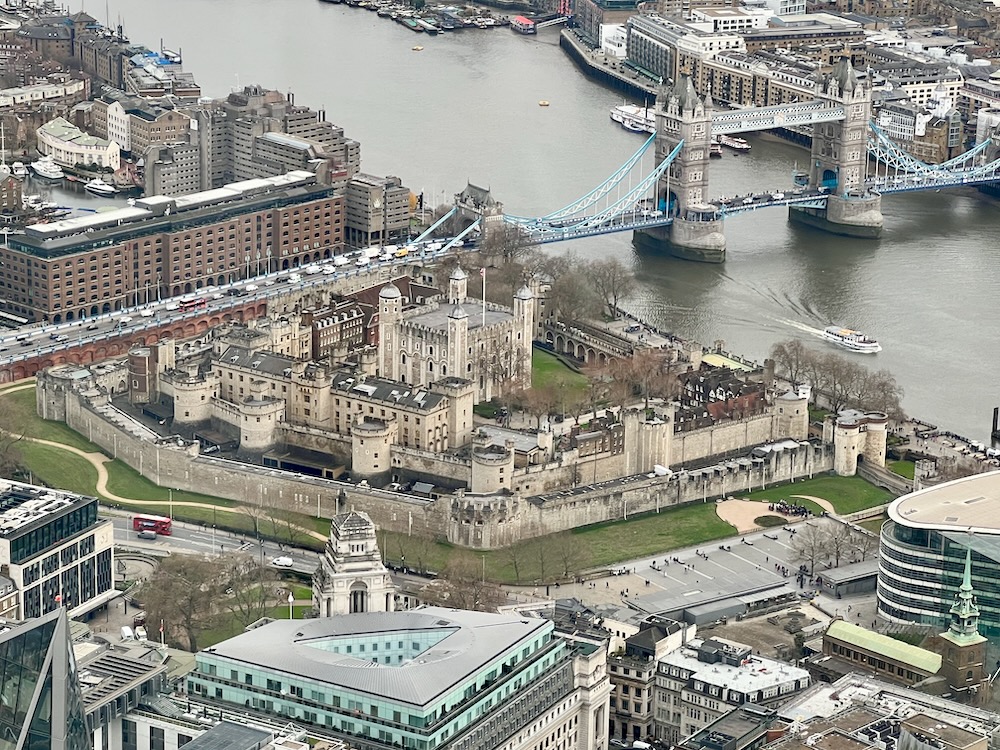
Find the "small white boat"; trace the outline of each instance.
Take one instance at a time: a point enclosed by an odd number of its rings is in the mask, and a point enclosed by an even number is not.
[[[114,195],[118,192],[116,188],[102,179],[98,177],[87,182],[84,187],[86,191],[101,197],[109,197]]]
[[[31,168],[38,177],[49,180],[62,180],[65,176],[61,167],[49,156],[45,156],[31,164]]]
[[[22,162],[17,161],[12,164],[11,171],[12,175],[15,179],[22,180],[28,175],[28,170]]]
[[[718,135],[718,142],[723,146],[738,151],[748,151],[751,149],[751,145],[744,139],[737,137],[726,135]]]
[[[831,326],[824,329],[824,338],[842,347],[856,352],[873,354],[881,351],[881,347],[876,340],[861,332],[837,326]]]

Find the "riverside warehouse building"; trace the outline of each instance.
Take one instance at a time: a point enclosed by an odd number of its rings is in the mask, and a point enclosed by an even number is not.
[[[476,750],[488,746],[497,750],[589,750],[607,743],[609,681],[605,643],[571,640],[556,633],[550,620],[424,606],[416,610],[365,613],[300,621],[276,620],[197,653],[195,670],[187,677],[187,692],[191,699],[297,722],[315,735],[347,740],[358,750],[386,750],[390,748]]]
[[[877,596],[879,614],[894,622],[911,622],[947,628],[950,610],[962,582],[967,548],[972,550],[972,582],[980,614],[978,631],[989,637],[1000,636],[1000,472],[991,472],[963,478],[920,490],[896,499],[888,508],[888,519],[881,529]]]

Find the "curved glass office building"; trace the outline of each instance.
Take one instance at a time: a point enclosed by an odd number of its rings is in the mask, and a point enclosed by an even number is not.
[[[908,494],[895,500],[888,509],[889,520],[882,526],[877,596],[879,613],[891,621],[920,623],[945,628],[949,621],[949,610],[961,585],[967,548],[972,550],[972,582],[980,612],[979,631],[987,636],[1000,636],[1000,471],[955,480]]]

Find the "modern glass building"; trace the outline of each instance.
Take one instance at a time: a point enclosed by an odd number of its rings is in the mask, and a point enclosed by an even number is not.
[[[554,633],[554,624],[548,620],[430,607],[398,612],[364,613],[300,621],[276,621],[223,642],[198,654],[186,687],[191,698],[235,706],[258,714],[292,720],[322,735],[346,740],[357,750],[381,750],[390,748],[470,750],[535,747],[540,737],[548,750],[579,750],[594,747],[594,738],[606,734],[608,688],[605,663],[599,664],[592,694],[578,688],[574,673],[574,653],[569,643]]]
[[[914,492],[894,500],[888,510],[889,520],[882,526],[877,596],[879,613],[891,621],[920,623],[946,629],[950,621],[949,613],[962,584],[967,550],[971,550],[971,582],[980,612],[979,633],[994,637],[1000,635],[1000,471],[963,478]]]
[[[77,617],[105,603],[115,595],[113,584],[113,528],[110,521],[98,519],[98,500],[93,497],[0,479],[0,561],[8,566],[6,573],[20,592],[19,619],[35,618],[65,607],[71,617]]]
[[[90,750],[91,743],[84,716],[83,703],[68,633],[68,624],[65,609],[59,609],[43,617],[7,628],[0,635],[0,750]]]

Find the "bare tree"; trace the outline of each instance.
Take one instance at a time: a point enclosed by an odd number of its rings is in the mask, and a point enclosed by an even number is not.
[[[282,603],[277,592],[279,578],[272,568],[262,565],[251,555],[233,554],[217,559],[216,566],[227,596],[223,599],[227,608],[241,627],[245,627],[265,616],[275,606]]]
[[[537,388],[533,387],[522,391],[517,400],[519,407],[536,419],[536,429],[541,429],[542,418],[552,413],[558,401],[557,394],[552,386]]]
[[[584,549],[568,530],[551,536],[547,540],[547,546],[551,546],[552,552],[558,561],[564,577],[568,577],[578,569],[584,559]]]
[[[854,540],[853,550],[856,554],[859,562],[868,559],[872,554],[878,550],[879,544],[879,539],[878,535],[864,530],[856,532]]]
[[[484,234],[484,238],[480,246],[480,255],[496,266],[518,264],[535,245],[531,238],[519,225],[504,222],[496,226],[491,226],[490,231]]]
[[[147,613],[147,619],[155,624],[162,623],[166,633],[178,632],[183,633],[183,645],[191,652],[197,652],[200,632],[208,625],[213,614],[213,608],[219,597],[220,581],[215,561],[206,557],[190,555],[174,555],[161,560],[156,570],[143,585],[140,594]]]
[[[531,546],[532,556],[537,563],[539,575],[539,580],[543,582],[546,580],[546,573],[553,556],[553,551],[546,539],[539,538],[534,541]]]
[[[842,559],[846,557],[848,553],[854,549],[856,533],[849,524],[830,519],[826,526],[825,537],[825,546],[828,557],[832,559],[834,567],[839,567]]]
[[[506,339],[491,338],[479,352],[478,363],[480,373],[493,384],[499,399],[509,407],[512,395],[518,388],[525,375],[525,360],[530,358],[530,351],[527,356],[508,336]]]
[[[791,381],[796,382],[807,381],[827,398],[832,411],[836,412],[848,407],[866,411],[873,410],[886,413],[892,419],[899,420],[905,417],[901,406],[903,390],[889,371],[885,370],[871,372],[861,365],[836,353],[820,353],[811,351],[796,339],[776,343],[770,351],[778,372]]]
[[[603,301],[589,281],[587,266],[580,258],[570,251],[561,256],[549,256],[539,270],[542,276],[548,280],[548,287],[544,294],[545,300],[545,311],[550,320],[557,320],[568,322],[599,317],[603,306]]]
[[[791,382],[796,383],[801,382],[803,377],[806,373],[806,364],[812,354],[799,339],[790,339],[774,344],[771,349],[770,356],[775,363],[776,370]]]
[[[461,609],[490,612],[494,612],[506,602],[506,594],[499,585],[486,579],[482,571],[480,560],[474,555],[466,551],[459,551],[452,554],[441,577],[421,595],[430,602]]]
[[[814,575],[816,565],[824,561],[829,557],[827,536],[823,529],[816,525],[810,524],[804,527],[800,526],[791,542],[791,546],[793,553],[793,561],[809,565],[810,576]]]
[[[20,468],[22,460],[19,444],[23,438],[19,431],[18,426],[21,421],[19,411],[9,397],[0,399],[0,476],[7,478],[12,478]]]
[[[604,301],[613,317],[617,318],[619,314],[619,304],[622,299],[628,297],[635,290],[635,280],[633,275],[616,257],[594,261],[588,264],[587,270],[592,286]]]
[[[521,544],[513,544],[499,550],[502,560],[511,567],[514,573],[516,582],[520,584],[521,578],[521,567],[523,558],[525,551]]]

